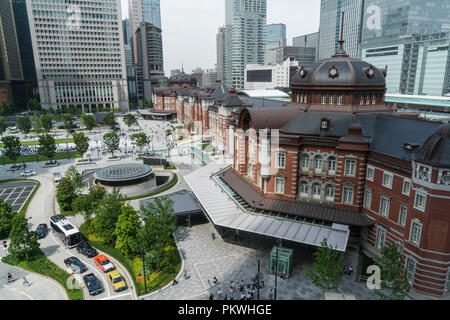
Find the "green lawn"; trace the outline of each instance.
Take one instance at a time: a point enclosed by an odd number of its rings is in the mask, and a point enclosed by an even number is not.
[[[27,155],[25,156],[20,156],[18,160],[15,162],[18,164],[25,162],[47,161],[49,161],[49,158],[45,156],[41,155]],[[68,159],[81,158],[81,155],[75,151],[71,151],[69,152],[63,152],[55,153],[53,160],[61,160]],[[8,157],[4,157],[4,162],[0,160],[0,164],[12,164],[13,162]]]
[[[38,140],[35,140],[31,141],[21,141],[21,145],[24,146],[35,146],[39,145],[39,141]],[[73,137],[68,139],[56,139],[55,142],[57,144],[73,143],[74,141]],[[0,143],[0,147],[4,147],[4,144],[2,143]]]

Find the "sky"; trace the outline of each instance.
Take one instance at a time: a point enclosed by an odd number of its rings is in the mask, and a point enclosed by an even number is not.
[[[164,67],[166,75],[170,77],[170,71],[174,69],[180,69],[183,62],[185,72],[189,73],[196,68],[209,69],[214,68],[216,63],[216,35],[219,27],[223,26],[225,22],[225,0],[161,0],[161,12],[164,58]],[[287,33],[287,43],[291,46],[293,37],[318,31],[320,14],[320,0],[267,0],[267,24],[278,23],[286,23]],[[128,17],[128,0],[122,0],[122,18]]]

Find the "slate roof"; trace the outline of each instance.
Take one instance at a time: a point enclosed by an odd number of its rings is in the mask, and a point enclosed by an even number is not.
[[[421,147],[419,147],[413,156],[415,160],[419,161],[433,165],[450,167],[450,122],[442,125],[425,141]]]

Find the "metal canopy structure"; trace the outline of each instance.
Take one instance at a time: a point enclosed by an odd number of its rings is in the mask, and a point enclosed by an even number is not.
[[[323,239],[326,239],[328,245],[335,247],[337,251],[345,252],[350,232],[348,226],[334,223],[330,226],[288,219],[282,216],[275,217],[254,212],[250,212],[241,206],[215,178],[215,175],[228,168],[226,164],[212,163],[185,176],[185,180],[191,189],[194,195],[214,225],[276,238],[320,247]]]
[[[151,175],[153,171],[152,167],[144,164],[127,163],[125,164],[120,164],[106,167],[102,169],[95,173],[95,178],[102,181],[113,182],[120,182],[133,180],[137,180]]]
[[[192,194],[187,190],[182,190],[177,192],[163,196],[168,198],[173,201],[173,207],[175,215],[184,215],[191,214],[202,213],[202,208],[198,204]],[[145,207],[149,203],[155,203],[155,197],[150,199],[146,199],[139,202],[139,207]],[[157,197],[160,198],[162,197]]]

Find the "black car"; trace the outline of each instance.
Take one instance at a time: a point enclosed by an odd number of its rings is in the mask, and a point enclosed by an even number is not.
[[[91,246],[87,243],[83,241],[79,243],[76,248],[78,253],[80,253],[84,255],[89,258],[95,257],[97,254],[97,250]]]
[[[64,262],[67,267],[71,268],[74,273],[79,273],[79,274],[83,273],[89,269],[77,258],[75,257],[70,257],[64,260]]]
[[[39,224],[36,230],[37,234],[38,232],[39,239],[41,239],[45,238],[48,232],[48,228],[47,224],[43,223],[45,224]]]
[[[90,295],[95,296],[93,295],[97,295],[103,292],[104,290],[104,288],[101,282],[95,275],[91,273],[84,276],[83,279],[88,289]]]

